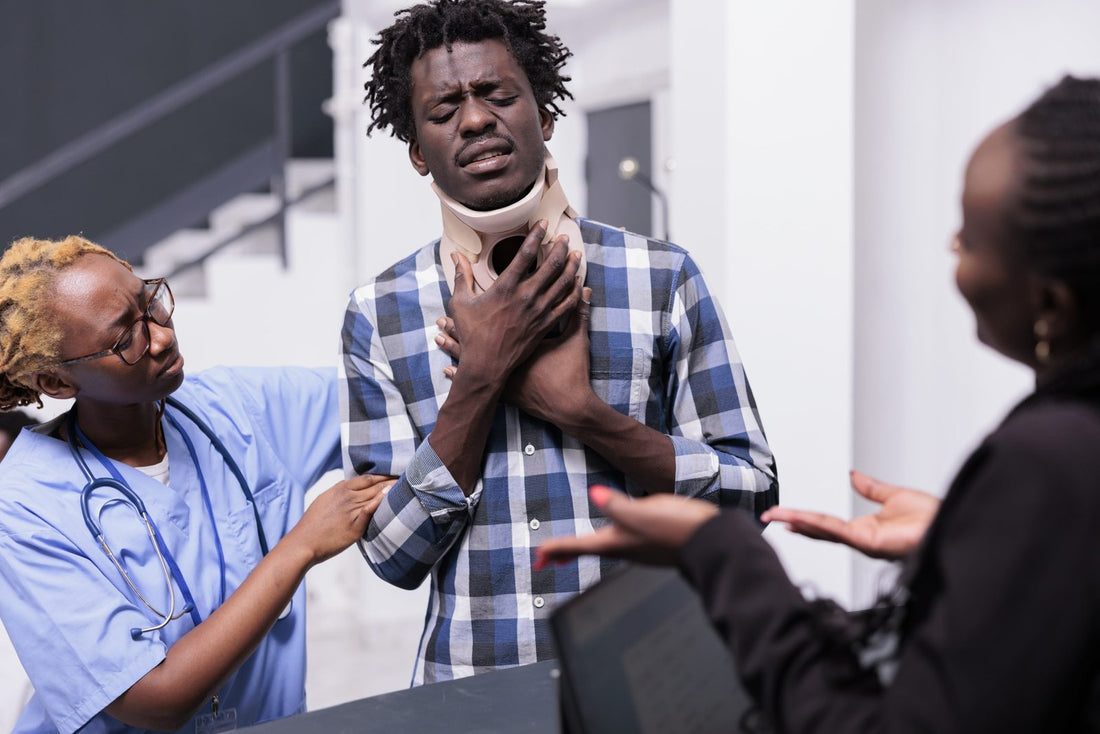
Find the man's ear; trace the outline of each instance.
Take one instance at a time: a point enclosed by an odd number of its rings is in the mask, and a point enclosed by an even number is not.
[[[539,114],[544,142],[548,142],[551,138],[554,131],[555,121],[553,114],[547,108],[539,107]]]
[[[408,153],[410,161],[415,170],[422,176],[427,176],[430,172],[427,165],[418,142],[414,137],[409,143],[408,148]]]
[[[55,373],[44,372],[31,375],[31,386],[40,393],[56,399],[65,399],[75,397],[78,391],[77,387],[65,378]]]

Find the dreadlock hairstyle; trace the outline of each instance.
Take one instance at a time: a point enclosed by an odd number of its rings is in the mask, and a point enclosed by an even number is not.
[[[57,363],[64,331],[51,307],[54,278],[86,253],[107,255],[131,270],[131,266],[107,250],[79,236],[70,236],[58,241],[23,238],[15,241],[0,259],[0,412],[34,403],[41,406],[40,393],[31,386],[31,376]]]
[[[363,66],[373,67],[372,79],[364,85],[373,118],[366,132],[389,127],[392,135],[407,143],[416,137],[410,99],[411,93],[410,68],[413,62],[427,52],[442,46],[449,51],[454,43],[465,42],[474,43],[490,39],[501,39],[524,71],[532,87],[537,105],[549,111],[554,118],[564,114],[556,102],[573,96],[564,86],[571,78],[560,73],[571,54],[557,36],[545,33],[544,0],[431,0],[395,13],[397,20],[373,41],[378,47]]]
[[[1022,148],[1021,175],[1017,197],[1009,211],[1010,224],[1025,261],[1043,273],[1062,280],[1072,289],[1079,302],[1085,327],[1091,331],[1100,331],[1100,79],[1081,79],[1067,76],[1042,95],[1016,118],[1014,129]]]

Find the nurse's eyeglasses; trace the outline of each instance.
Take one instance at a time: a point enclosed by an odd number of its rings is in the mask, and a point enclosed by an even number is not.
[[[151,320],[161,326],[167,326],[174,311],[174,298],[165,278],[144,280],[144,294],[147,306],[142,316],[125,331],[111,348],[97,353],[58,362],[57,366],[65,366],[84,362],[115,354],[127,365],[135,365],[149,351],[150,337],[148,322]]]

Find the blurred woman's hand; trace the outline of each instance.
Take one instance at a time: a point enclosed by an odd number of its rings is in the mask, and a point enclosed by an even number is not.
[[[940,499],[922,491],[890,485],[853,470],[850,474],[852,487],[862,496],[881,505],[877,513],[861,516],[846,521],[828,514],[782,507],[773,507],[763,513],[762,519],[767,522],[773,521],[787,523],[788,530],[808,537],[847,545],[871,557],[895,560],[909,554],[917,547],[940,506]]]
[[[564,536],[551,539],[538,548],[535,563],[536,571],[552,563],[564,563],[582,555],[597,555],[619,558],[654,565],[675,565],[681,547],[701,525],[718,513],[718,508],[711,503],[669,494],[657,494],[634,500],[625,494],[596,484],[588,490],[592,501],[612,522],[587,536]]]

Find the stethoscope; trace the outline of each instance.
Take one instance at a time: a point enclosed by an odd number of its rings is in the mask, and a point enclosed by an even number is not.
[[[171,552],[164,543],[140,496],[132,490],[114,464],[91,443],[78,427],[75,405],[67,417],[66,432],[70,450],[88,481],[81,492],[81,506],[83,517],[89,531],[119,572],[127,586],[148,609],[161,620],[158,624],[145,628],[131,628],[130,635],[135,640],[145,634],[165,628],[170,622],[188,613],[196,627],[202,620],[190,589]],[[154,607],[139,590],[104,537],[102,529],[90,509],[90,497],[94,491],[106,488],[112,489],[123,497],[106,501],[100,510],[115,502],[129,502],[144,524],[160,563],[169,594],[169,609],[163,612]],[[261,553],[268,554],[268,545],[256,503],[243,473],[223,443],[202,419],[174,398],[168,396],[167,404],[190,420],[209,440],[237,481],[254,514]],[[220,571],[221,596],[219,606],[226,598],[226,562],[210,496],[192,440],[172,415],[165,412],[164,417],[183,437],[197,474],[204,505],[213,530]],[[80,444],[105,467],[111,477],[96,478],[80,452]],[[176,614],[177,601],[175,588],[178,584],[184,603],[182,609]],[[279,618],[286,618],[292,607],[288,605]]]

